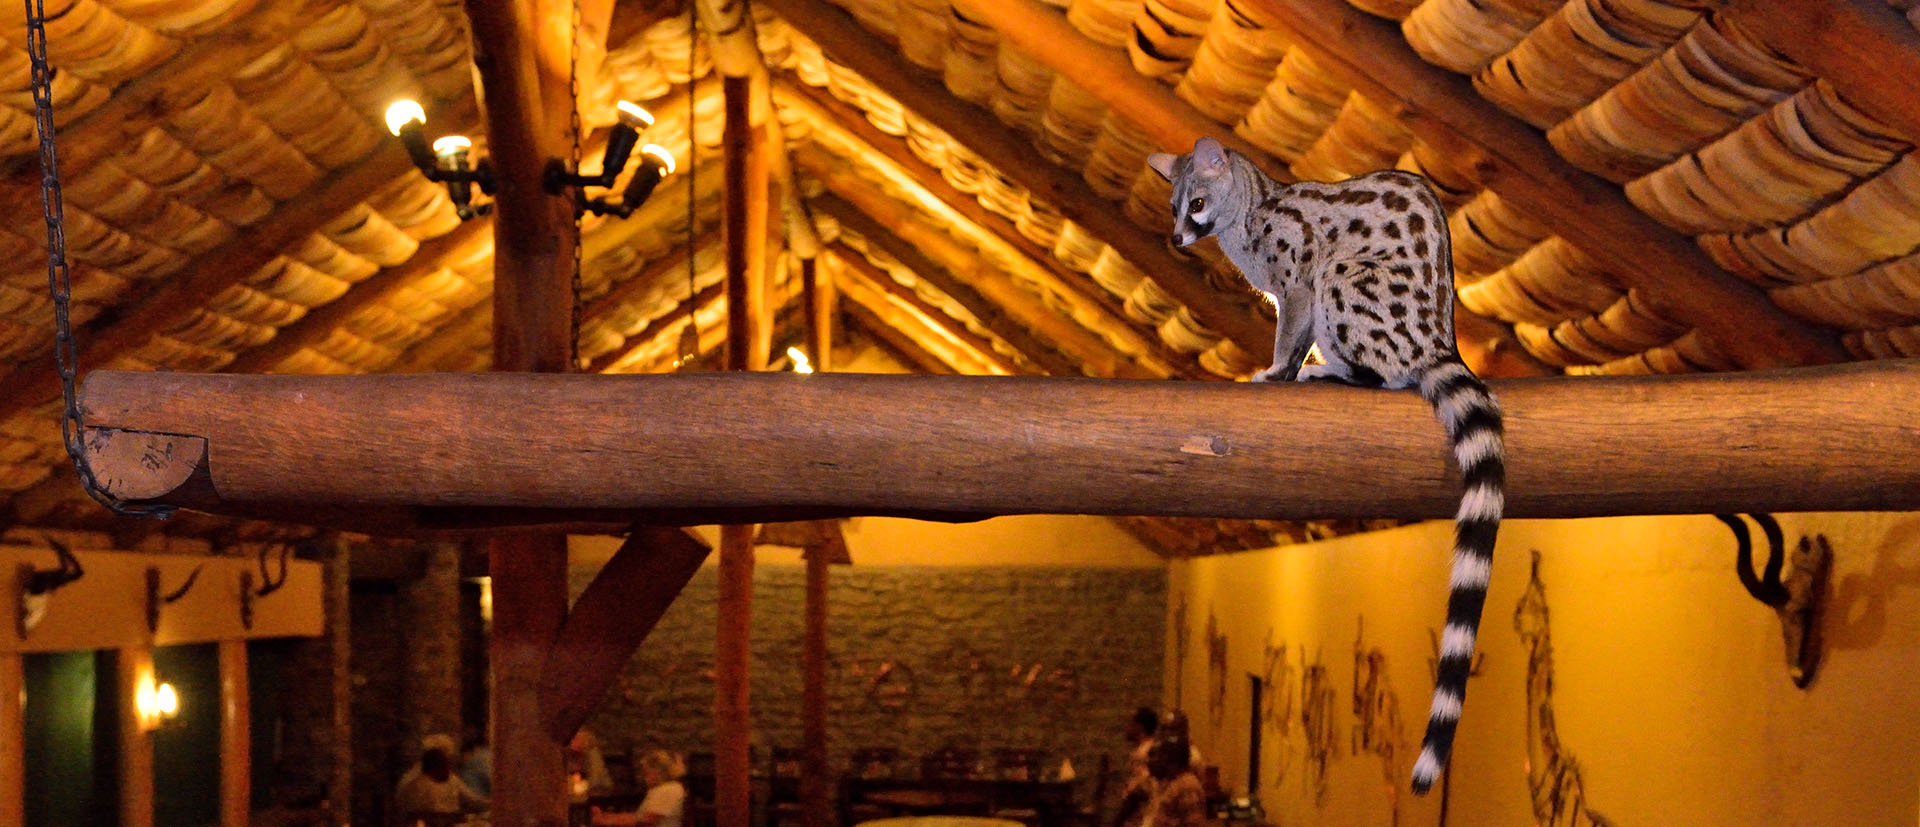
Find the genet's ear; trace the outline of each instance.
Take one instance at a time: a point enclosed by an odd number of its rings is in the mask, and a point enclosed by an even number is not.
[[[1196,141],[1192,154],[1196,169],[1204,176],[1211,177],[1225,171],[1227,166],[1225,148],[1216,140],[1210,137],[1202,137]]]
[[[1166,153],[1151,153],[1147,159],[1148,165],[1156,172],[1164,178],[1170,181],[1173,176],[1173,171],[1177,156]]]

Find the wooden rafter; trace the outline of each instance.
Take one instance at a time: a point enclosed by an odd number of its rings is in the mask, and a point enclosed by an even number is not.
[[[866,162],[888,164],[898,173],[962,219],[954,227],[967,235],[982,239],[1024,259],[1037,269],[1046,272],[1065,290],[1100,313],[1100,333],[1120,338],[1131,351],[1187,378],[1219,378],[1199,368],[1192,357],[1174,352],[1151,333],[1142,332],[1126,317],[1120,301],[1094,283],[1086,274],[1070,272],[1052,253],[1020,234],[1012,221],[981,206],[977,199],[954,188],[942,178],[939,170],[915,156],[902,138],[895,138],[873,127],[863,114],[817,90],[793,82],[776,85],[776,98],[809,113],[821,129],[839,132],[860,149]]]
[[[1459,166],[1485,185],[1661,304],[1672,316],[1698,328],[1747,369],[1845,361],[1846,356],[1834,336],[1795,319],[1770,302],[1762,291],[1723,271],[1689,240],[1634,208],[1617,186],[1577,169],[1556,154],[1541,134],[1478,96],[1467,79],[1426,64],[1411,50],[1393,23],[1372,17],[1338,0],[1251,0],[1290,31],[1298,48],[1307,49],[1327,71],[1367,97],[1391,108],[1415,137],[1460,160]]]
[[[1164,238],[1129,223],[1117,205],[1097,194],[1076,174],[1041,159],[1031,143],[1001,124],[990,111],[955,98],[945,87],[864,30],[852,17],[820,0],[761,0],[821,47],[830,58],[860,74],[907,109],[951,135],[1000,172],[1113,249],[1153,279],[1193,314],[1197,321],[1229,339],[1248,353],[1268,353],[1272,346],[1272,324],[1262,318],[1259,298],[1250,291],[1225,293],[1209,284],[1204,269],[1195,259],[1170,253]]]
[[[1102,381],[1032,377],[947,377],[761,373],[601,376],[470,374],[317,377],[101,371],[87,377],[85,424],[140,434],[172,434],[181,447],[161,467],[141,471],[143,453],[104,451],[95,462],[124,489],[207,508],[274,502],[611,509],[730,509],[731,520],[762,522],[775,507],[919,512],[1148,514],[1278,519],[1437,518],[1453,515],[1461,493],[1444,438],[1418,394],[1312,383],[1284,384]],[[1731,511],[1899,510],[1920,507],[1920,449],[1907,408],[1884,401],[1920,397],[1920,362],[1883,361],[1779,371],[1656,377],[1549,378],[1490,382],[1508,413],[1507,514],[1515,518]],[[745,398],[755,400],[751,416],[712,417]],[[635,463],[632,445],[673,445]]]
[[[990,343],[913,292],[902,287],[891,277],[850,249],[837,248],[832,260],[840,267],[845,297],[863,307],[880,322],[912,338],[926,351],[955,351],[971,360],[971,364],[944,357],[943,361],[960,373],[997,373],[1005,375],[1034,374],[998,353]],[[928,341],[941,342],[945,347],[928,346]]]
[[[725,299],[726,285],[722,282],[703,289],[662,316],[651,321],[642,331],[628,338],[626,346],[595,358],[588,366],[587,372],[602,373],[627,362],[662,338],[667,332],[680,330],[688,320]]]
[[[182,277],[170,281],[99,329],[79,331],[81,368],[83,372],[142,345],[230,287],[240,283],[281,254],[339,217],[347,205],[356,204],[414,169],[403,147],[395,141],[383,142],[365,158],[330,174],[314,190],[280,205],[255,226],[200,258],[219,265],[198,267]],[[50,364],[34,363],[14,367],[0,381],[11,392],[0,398],[0,421],[60,396],[59,377]],[[453,122],[466,123],[473,117],[470,109],[451,114]]]
[[[1835,86],[1850,104],[1899,132],[1910,143],[1920,144],[1920,91],[1910,79],[1920,77],[1920,31],[1881,0],[1828,0],[1824,2],[1767,2],[1763,0],[1734,0],[1724,12],[1771,47]],[[1892,80],[1906,77],[1907,83]]]
[[[473,350],[476,342],[492,327],[492,302],[490,298],[469,307],[444,324],[430,337],[407,350],[387,371],[397,373],[442,370],[444,361],[452,354],[465,350]]]
[[[1034,0],[954,0],[957,15],[993,27],[1001,37],[1000,48],[1017,48],[1081,88],[1148,135],[1162,151],[1181,153],[1189,151],[1200,137],[1212,137],[1256,162],[1270,174],[1284,181],[1293,180],[1287,165],[1232,132],[1231,126],[1212,119],[1175,94],[1169,86],[1135,71],[1124,51],[1099,44],[1073,26],[1061,10]]]
[[[811,200],[814,207],[860,235],[871,245],[902,263],[918,277],[926,280],[961,305],[997,337],[1011,345],[1017,352],[1052,375],[1062,376],[1082,375],[1075,362],[1036,336],[1008,310],[988,299],[971,285],[928,256],[918,247],[895,235],[893,231],[851,203],[833,195],[823,195]]]
[[[931,352],[920,341],[849,294],[850,301],[845,307],[845,311],[863,333],[879,348],[901,363],[931,375],[953,375],[969,372]]]
[[[318,345],[364,310],[381,305],[417,281],[441,269],[450,261],[467,258],[474,253],[473,245],[491,242],[492,220],[466,221],[449,233],[422,243],[412,258],[400,265],[386,269],[355,285],[340,299],[314,309],[294,323],[280,329],[269,343],[242,353],[224,368],[228,372],[255,373],[268,371],[304,349]]]

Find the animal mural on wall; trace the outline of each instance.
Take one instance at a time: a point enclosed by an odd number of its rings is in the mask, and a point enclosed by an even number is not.
[[[1306,771],[1303,780],[1307,792],[1317,806],[1323,806],[1328,792],[1328,770],[1338,744],[1338,733],[1334,717],[1338,710],[1333,682],[1320,653],[1316,652],[1312,663],[1307,663],[1305,650],[1301,648],[1301,668],[1300,717],[1305,743]]]
[[[1527,771],[1533,809],[1537,823],[1554,827],[1609,827],[1612,823],[1588,805],[1577,761],[1564,749],[1557,731],[1553,707],[1553,668],[1549,614],[1540,572],[1541,554],[1536,550],[1531,553],[1531,572],[1527,588],[1516,606],[1513,622],[1527,652],[1526,706],[1527,710]]]
[[[1276,304],[1278,318],[1272,366],[1253,375],[1254,381],[1326,380],[1378,388],[1417,388],[1442,422],[1466,489],[1459,507],[1447,619],[1427,733],[1411,776],[1414,793],[1423,794],[1441,777],[1457,726],[1491,568],[1491,557],[1504,503],[1504,448],[1501,410],[1486,386],[1459,360],[1452,321],[1454,290],[1447,216],[1424,178],[1396,170],[1369,173],[1337,183],[1283,184],[1266,175],[1253,161],[1205,137],[1187,155],[1152,154],[1148,164],[1173,184],[1174,241],[1184,247],[1211,235],[1251,285]],[[1325,364],[1301,366],[1310,349],[1316,349]]]
[[[1208,698],[1210,722],[1214,732],[1217,736],[1224,722],[1229,669],[1228,664],[1228,648],[1226,635],[1221,631],[1216,617],[1210,612],[1207,627],[1208,673]]]
[[[1263,709],[1259,711],[1263,731],[1272,735],[1269,742],[1276,745],[1279,758],[1274,764],[1274,783],[1276,787],[1285,782],[1291,765],[1292,753],[1290,738],[1297,691],[1295,680],[1296,671],[1288,658],[1289,646],[1284,642],[1277,645],[1273,642],[1273,630],[1268,628],[1263,646],[1262,685],[1266,689],[1263,693]]]
[[[1380,757],[1392,814],[1392,823],[1398,825],[1400,816],[1400,790],[1397,781],[1400,759],[1407,754],[1397,696],[1392,686],[1385,653],[1378,647],[1368,647],[1365,642],[1364,619],[1358,617],[1353,649],[1354,667],[1352,695],[1352,708],[1355,719],[1349,739],[1350,756],[1369,754]]]
[[[1184,708],[1183,692],[1185,680],[1185,668],[1189,642],[1190,631],[1188,627],[1187,606],[1184,597],[1177,599],[1171,613],[1171,626],[1173,635],[1174,661],[1174,678],[1172,682],[1174,689],[1174,709]]]

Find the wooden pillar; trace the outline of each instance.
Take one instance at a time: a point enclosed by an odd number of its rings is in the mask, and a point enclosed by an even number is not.
[[[246,827],[250,824],[251,800],[250,772],[251,744],[247,640],[231,639],[218,642],[218,656],[220,707],[220,781],[219,822],[222,827]]]
[[[805,552],[806,581],[802,659],[803,673],[802,719],[804,756],[801,795],[806,827],[828,827],[832,824],[831,791],[829,783],[827,725],[828,701],[827,681],[828,661],[827,614],[829,553],[817,546]],[[816,257],[810,256],[801,260],[802,285],[806,302],[808,349],[817,373],[829,371],[831,363],[834,286],[830,275],[821,274]]]
[[[353,768],[352,761],[350,562],[350,544],[339,533],[331,533],[321,537],[319,551],[323,564],[323,611],[326,623],[325,652],[330,664],[329,671],[327,731],[322,741],[328,745],[331,762],[327,788],[328,824],[332,827],[345,827],[351,817]]]
[[[769,186],[768,141],[756,118],[755,83],[766,84],[765,71],[753,72],[754,59],[731,58],[723,70],[724,229],[728,322],[727,369],[737,371],[758,371],[766,368],[772,332],[765,265]],[[715,687],[715,805],[719,825],[745,825],[750,817],[750,762],[751,720],[749,702],[750,621],[755,525],[723,525],[718,568]],[[719,40],[745,55],[737,37],[723,37],[728,30],[707,21]],[[697,7],[712,16],[705,5]]]
[[[503,371],[568,372],[574,365],[573,251],[579,235],[571,199],[545,192],[543,178],[549,166],[568,157],[570,141],[568,118],[574,105],[565,74],[541,70],[540,23],[570,17],[570,7],[547,0],[465,0],[473,35],[474,59],[486,102],[489,151],[497,179],[494,264],[494,368]],[[501,827],[566,824],[568,806],[563,747],[544,728],[538,690],[542,666],[566,614],[566,536],[528,533],[500,536],[489,544],[495,615],[490,644],[492,671],[491,701],[494,761],[492,822]],[[559,28],[560,43],[543,49],[548,56],[571,53],[570,31]]]
[[[24,824],[24,764],[25,760],[24,729],[24,659],[19,653],[0,653],[0,824]]]
[[[119,737],[119,789],[118,804],[121,827],[153,827],[154,802],[153,751],[151,735],[140,715],[136,701],[138,690],[143,683],[151,684],[155,679],[151,647],[140,646],[116,649],[114,688],[116,695],[117,724]]]
[[[723,136],[725,204],[724,231],[728,292],[728,370],[762,370],[766,367],[771,331],[765,273],[769,191],[768,143],[764,132],[754,123],[753,86],[766,80],[748,76],[723,78],[724,126]]]

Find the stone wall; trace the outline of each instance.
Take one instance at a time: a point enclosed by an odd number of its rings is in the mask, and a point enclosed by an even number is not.
[[[830,587],[830,741],[836,773],[854,748],[893,746],[912,759],[940,747],[1043,748],[1049,777],[1069,757],[1081,778],[1092,778],[1103,753],[1124,768],[1121,727],[1134,708],[1160,701],[1167,601],[1166,570],[1022,567],[834,567]],[[688,752],[711,751],[715,570],[709,566],[697,575],[662,620],[589,725],[613,751],[662,747]],[[758,755],[801,744],[800,667],[805,578],[802,566],[762,564],[755,573],[751,699]],[[573,594],[583,591],[593,571],[574,576]],[[917,774],[917,762],[902,769]]]

